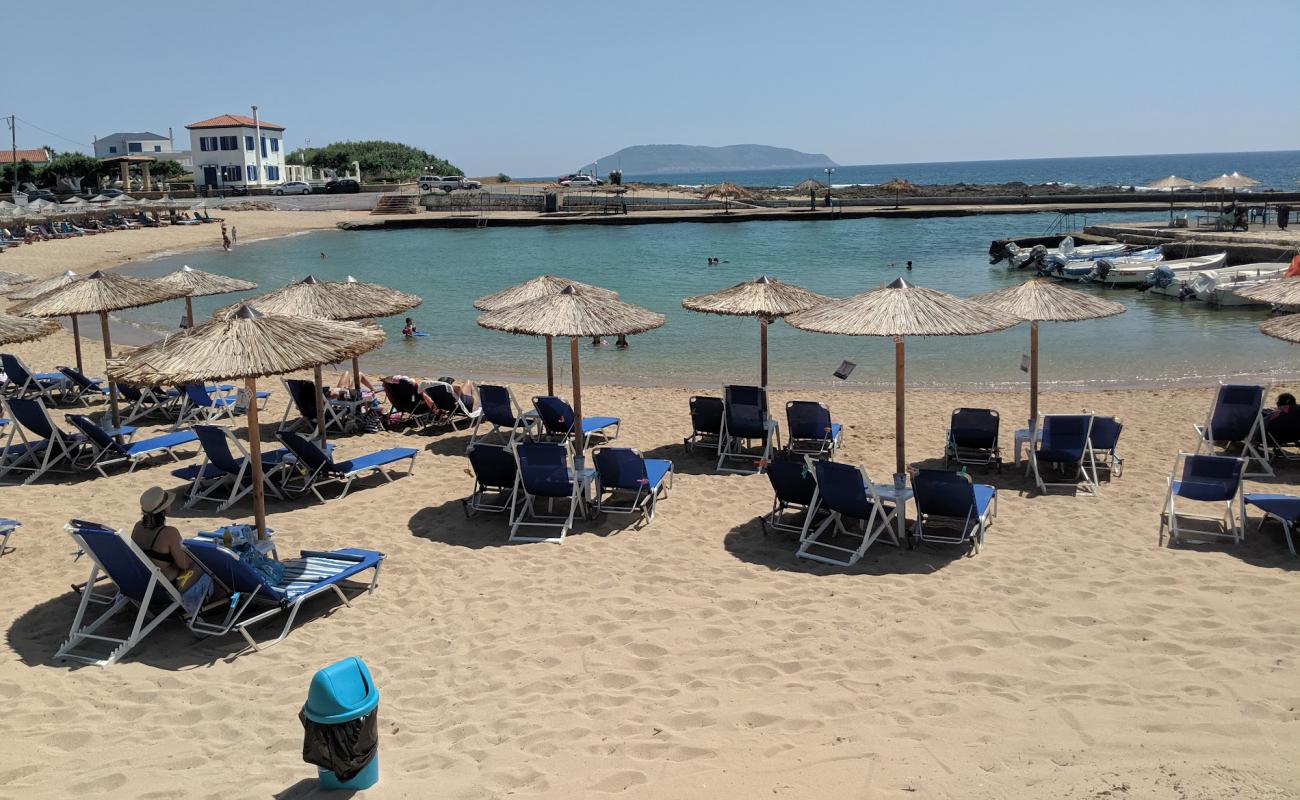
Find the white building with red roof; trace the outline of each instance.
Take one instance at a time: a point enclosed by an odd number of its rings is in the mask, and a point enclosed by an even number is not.
[[[260,119],[254,106],[254,117],[232,114],[225,114],[186,125],[190,133],[192,159],[196,184],[213,188],[274,186],[284,182],[284,126]]]

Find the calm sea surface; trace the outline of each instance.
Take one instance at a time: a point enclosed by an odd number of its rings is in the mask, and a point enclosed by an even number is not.
[[[257,281],[266,291],[310,274],[337,281],[351,275],[419,294],[426,302],[412,313],[428,337],[403,340],[400,318],[382,320],[391,341],[363,361],[368,372],[402,371],[414,374],[536,379],[544,375],[543,341],[477,328],[472,300],[537,274],[552,273],[616,289],[625,300],[667,314],[665,327],[634,337],[629,351],[582,346],[583,377],[596,382],[708,385],[757,379],[758,325],[753,319],[698,314],[681,309],[680,299],[768,274],[834,297],[855,294],[902,276],[904,261],[914,260],[913,282],[963,296],[1016,284],[1027,276],[987,264],[987,247],[994,237],[1044,234],[1055,214],[947,218],[557,227],[371,232],[330,231],[239,245],[229,255],[216,248],[130,266],[135,274],[156,275],[187,265]],[[1118,385],[1212,381],[1227,375],[1295,374],[1300,352],[1257,332],[1266,310],[1214,309],[1124,290],[1090,289],[1124,302],[1128,313],[1105,320],[1042,326],[1043,381],[1060,383],[1087,382]],[[977,337],[907,340],[909,384],[942,387],[1021,385],[1020,355],[1028,346],[1028,327]],[[843,358],[859,364],[848,384],[875,387],[891,385],[893,349],[888,339],[829,336],[800,332],[779,321],[770,328],[771,379],[774,384],[839,384],[830,375]],[[184,307],[178,302],[128,312],[123,321],[173,331]],[[206,316],[235,296],[195,299],[196,314]],[[1088,221],[1149,219],[1160,214],[1090,214]],[[567,347],[560,349],[559,368],[567,370]],[[709,255],[725,260],[720,266],[706,266]]]

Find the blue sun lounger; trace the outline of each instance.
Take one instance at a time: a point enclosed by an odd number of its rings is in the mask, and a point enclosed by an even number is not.
[[[1097,492],[1097,482],[1095,474],[1089,468],[1093,461],[1090,436],[1093,417],[1089,414],[1079,415],[1044,415],[1039,423],[1042,431],[1042,441],[1031,448],[1026,474],[1032,472],[1037,488],[1045,494],[1050,487],[1061,487],[1079,490],[1095,496]],[[1059,470],[1068,465],[1075,467],[1070,481],[1050,483],[1044,480],[1043,475],[1047,465],[1056,465]]]
[[[1273,476],[1263,415],[1264,387],[1255,385],[1236,385],[1224,384],[1219,386],[1214,403],[1204,425],[1194,426],[1198,436],[1197,454],[1205,450],[1212,453],[1218,448],[1240,446],[1240,456],[1248,462],[1246,476]],[[1251,462],[1258,462],[1258,471],[1250,471]]]
[[[225,510],[253,490],[249,454],[229,429],[211,425],[196,425],[192,428],[204,453],[204,458],[200,464],[188,466],[172,471],[172,475],[190,483],[185,506],[189,507],[204,501],[216,502],[219,510]],[[261,453],[264,488],[277,498],[284,498],[277,485],[277,477],[288,465],[291,460],[289,451],[282,448]]]
[[[498,432],[505,431],[507,444],[527,435],[536,420],[536,411],[524,412],[508,387],[484,384],[478,387],[479,401],[482,413],[476,421],[471,434],[471,446]],[[485,422],[492,426],[486,433],[480,434],[479,429]]]
[[[842,440],[842,426],[832,421],[829,409],[824,403],[812,401],[789,401],[786,405],[788,443],[787,447],[790,452],[801,455],[824,456],[833,460]]]
[[[596,473],[596,512],[638,514],[648,524],[653,521],[658,499],[668,494],[673,482],[673,463],[663,459],[646,459],[637,449],[620,447],[603,447],[594,451],[593,460]]]
[[[87,398],[92,396],[97,397],[107,397],[110,393],[108,388],[103,385],[100,381],[89,378],[74,368],[65,366],[57,366],[56,370],[67,379],[66,387],[60,398],[61,403],[79,402],[88,406]]]
[[[541,423],[542,433],[545,437],[560,441],[572,437],[574,432],[575,412],[567,402],[555,396],[538,396],[533,398],[533,404]],[[617,439],[621,420],[616,417],[599,416],[582,418],[580,431],[581,449],[584,451],[593,444],[592,439],[598,437],[601,444],[607,444]]]
[[[192,431],[179,431],[127,443],[121,442],[112,436],[98,424],[84,415],[68,414],[66,419],[87,437],[93,455],[83,466],[96,469],[101,476],[108,477],[104,468],[124,463],[129,464],[128,472],[133,472],[135,468],[154,456],[164,454],[179,462],[180,458],[173,449],[197,441],[197,435]]]
[[[240,633],[254,651],[282,642],[288,635],[299,611],[306,601],[320,594],[332,591],[345,606],[352,606],[340,584],[368,570],[374,570],[366,591],[373,594],[385,555],[376,551],[354,548],[348,548],[332,551],[302,551],[300,558],[279,562],[285,568],[279,581],[273,581],[241,559],[237,553],[210,539],[191,539],[184,543],[185,548],[210,576],[233,596],[242,597],[245,605],[253,602],[269,603],[273,606],[250,617],[237,619],[231,627]],[[278,636],[259,644],[247,630],[250,626],[274,616],[288,610],[288,616]]]
[[[761,519],[764,534],[770,530],[800,534],[808,527],[808,517],[811,512],[817,485],[804,459],[777,459],[769,463],[766,473],[774,492],[773,509]],[[796,513],[792,516],[788,513],[792,511]]]
[[[506,511],[513,512],[515,501],[515,485],[518,469],[514,454],[506,446],[483,443],[470,444],[467,455],[475,481],[471,495],[461,501],[466,516],[470,517],[476,512],[500,513]]]
[[[21,527],[21,523],[17,520],[0,518],[0,557],[14,550],[7,545],[10,537],[18,527]]]
[[[952,412],[945,451],[944,466],[953,462],[969,465],[992,466],[1001,472],[1001,455],[999,445],[1000,416],[992,409],[962,407]]]
[[[719,439],[717,472],[749,473],[762,472],[771,459],[773,451],[780,448],[779,425],[769,414],[766,390],[759,387],[731,385],[724,387],[724,409],[721,433]],[[728,460],[745,462],[745,467],[726,467]],[[759,447],[754,448],[755,441]]]
[[[568,441],[560,442],[517,442],[511,445],[518,467],[515,489],[515,501],[511,510],[509,541],[562,543],[579,511],[586,515],[587,508],[582,482],[570,467],[571,446]],[[526,536],[519,533],[520,527],[559,528],[556,536]],[[558,501],[568,503],[567,511],[561,514],[554,513],[554,504]],[[540,501],[545,501],[546,507],[544,514],[537,507]]]
[[[964,474],[943,470],[921,469],[911,478],[917,510],[917,518],[912,531],[919,541],[969,546],[971,555],[977,554],[983,546],[986,531],[997,512],[997,489],[991,485],[975,484]],[[928,530],[926,524],[939,520],[957,523],[957,533],[935,533],[933,524]]]
[[[688,402],[692,429],[691,434],[683,439],[685,450],[690,453],[698,446],[711,449],[716,453],[720,443],[724,405],[722,398],[707,396],[691,396]]]
[[[840,566],[852,566],[882,534],[886,534],[894,545],[899,544],[893,524],[895,509],[884,504],[864,469],[852,465],[823,460],[806,459],[816,483],[812,509],[807,516],[797,557]],[[858,530],[850,530],[844,523],[845,518],[859,520]],[[816,514],[822,510],[829,513],[814,529]],[[851,541],[857,539],[854,547],[840,541],[841,536]]]
[[[12,354],[0,353],[0,371],[4,372],[6,379],[3,389],[10,396],[20,398],[40,398],[52,403],[56,401],[55,392],[63,392],[67,385],[67,379],[62,373],[34,373],[29,370],[20,358]]]
[[[1259,525],[1260,529],[1270,518],[1278,521],[1282,527],[1288,548],[1292,556],[1297,554],[1291,530],[1300,520],[1300,497],[1279,494],[1259,493],[1249,493],[1244,495],[1244,503],[1248,506],[1253,506],[1264,512]]]
[[[1242,487],[1242,483],[1247,464],[1245,459],[1229,456],[1204,455],[1179,453],[1168,480],[1169,486],[1161,519],[1160,534],[1168,526],[1171,542],[1179,541],[1185,535],[1189,538],[1211,537],[1228,539],[1235,543],[1244,540],[1246,518]],[[1220,515],[1192,514],[1177,510],[1177,500],[1222,505],[1224,510]],[[1183,522],[1190,520],[1216,522],[1219,527],[1215,531],[1196,528],[1183,529]]]
[[[410,461],[406,475],[412,473],[418,450],[411,448],[390,448],[336,463],[329,453],[299,434],[289,431],[282,431],[276,434],[297,460],[298,473],[290,476],[285,480],[284,489],[292,494],[300,494],[310,490],[321,502],[326,501],[318,489],[323,485],[335,482],[342,483],[343,487],[338,499],[343,499],[348,493],[354,480],[363,473],[372,472],[382,475],[388,483],[393,481],[385,467],[404,460]]]
[[[24,483],[30,484],[52,470],[75,473],[84,442],[83,437],[66,433],[54,424],[41,400],[34,398],[22,398],[12,397],[7,400],[10,416],[15,423],[9,437],[10,445],[5,448],[6,463],[0,466],[0,477],[11,471],[30,472]],[[8,461],[10,448],[21,448],[14,453],[20,457],[12,462]],[[29,441],[23,431],[31,434],[36,438]],[[15,438],[20,440],[20,444],[12,444]],[[27,448],[24,454],[21,449],[24,444]]]

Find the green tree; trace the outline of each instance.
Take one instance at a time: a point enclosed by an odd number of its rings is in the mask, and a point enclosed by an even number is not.
[[[36,183],[36,168],[28,159],[21,159],[17,166],[17,177],[19,185],[29,182]],[[7,164],[0,168],[0,190],[7,192],[13,192],[14,168],[13,164]]]
[[[396,142],[377,140],[355,142],[348,141],[332,143],[322,147],[295,150],[287,155],[287,163],[305,163],[312,167],[348,170],[353,162],[358,162],[366,180],[397,180],[414,178],[424,174],[463,175],[462,171],[445,160],[423,150]]]
[[[499,173],[496,177],[496,181],[501,184],[510,183],[512,180],[511,176],[504,173]]]
[[[106,171],[98,159],[79,153],[66,153],[55,158],[37,170],[37,179],[40,184],[46,186],[54,186],[61,178],[81,178],[84,184],[93,184],[98,177]]]

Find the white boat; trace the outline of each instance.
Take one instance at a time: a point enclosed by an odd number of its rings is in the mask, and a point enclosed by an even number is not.
[[[1274,262],[1260,262],[1201,272],[1192,279],[1189,286],[1198,300],[1217,306],[1239,306],[1256,305],[1267,306],[1268,304],[1248,299],[1237,294],[1239,290],[1255,287],[1268,282],[1283,279],[1287,270],[1287,265]]]
[[[1149,266],[1144,270],[1129,267],[1122,270],[1113,270],[1102,279],[1108,286],[1135,286],[1157,294],[1174,297],[1179,297],[1185,284],[1190,282],[1199,272],[1221,269],[1226,261],[1226,252],[1217,254],[1160,262],[1153,271]]]
[[[1147,265],[1148,270],[1153,269],[1163,258],[1163,250],[1159,246],[1148,249],[1102,259],[1084,259],[1059,262],[1046,262],[1040,272],[1065,280],[1090,281],[1098,280],[1102,272],[1113,268]],[[1104,260],[1108,266],[1102,267],[1100,262]]]
[[[1129,247],[1122,243],[1076,246],[1072,237],[1068,236],[1062,240],[1057,248],[1047,248],[1043,245],[1037,245],[1025,251],[1013,242],[1005,244],[1003,255],[991,260],[992,265],[1005,258],[1011,268],[1020,268],[1025,266],[1031,261],[1041,261],[1045,259],[1064,259],[1064,260],[1097,258],[1124,253]]]

